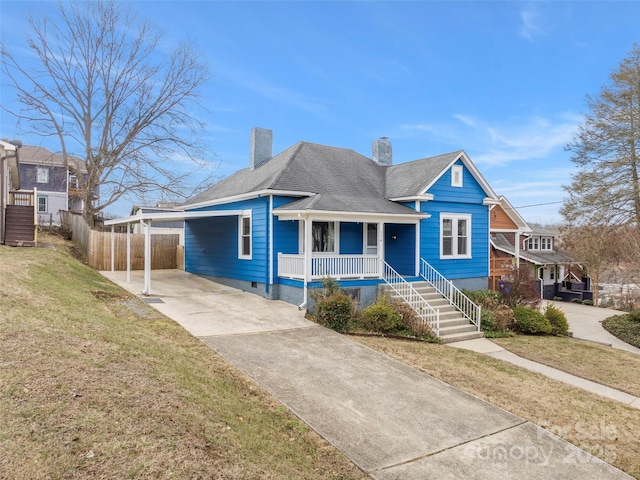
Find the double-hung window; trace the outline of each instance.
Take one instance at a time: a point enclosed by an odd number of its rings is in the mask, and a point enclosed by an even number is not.
[[[541,237],[540,244],[540,248],[541,250],[550,251],[552,250],[552,238],[550,237]]]
[[[44,196],[38,196],[37,201],[37,209],[38,213],[48,213],[48,197]]]
[[[442,259],[455,258],[471,258],[471,215],[451,214],[446,214],[442,213],[440,217],[440,227],[441,231],[440,236],[440,255]]]
[[[239,259],[246,259],[250,260],[252,257],[252,246],[251,242],[252,238],[252,221],[250,213],[249,215],[244,215],[239,217]]]

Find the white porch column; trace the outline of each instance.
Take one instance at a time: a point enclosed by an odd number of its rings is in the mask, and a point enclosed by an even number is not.
[[[128,223],[126,224],[127,232],[127,283],[131,283],[131,256],[130,239],[130,235],[131,225]]]
[[[384,223],[378,222],[377,225],[377,246],[378,244],[377,251],[379,259],[379,277],[384,277],[384,246],[385,248],[384,237],[385,233],[384,228]]]
[[[516,232],[515,235],[515,252],[516,264],[516,268],[519,268],[520,264],[520,232]]]
[[[312,224],[312,220],[308,216],[303,220],[305,221],[303,242],[304,246],[304,275],[303,298],[303,302],[301,308],[307,305],[308,301],[308,283],[311,279],[312,265],[312,244],[311,240]]]
[[[416,225],[416,230],[415,245],[416,250],[415,255],[416,253],[415,262],[415,274],[417,277],[420,273],[420,257],[421,259],[420,251],[421,247],[420,242],[420,234],[421,222],[419,219]],[[420,212],[421,202],[417,199],[415,203],[415,208],[417,212]]]
[[[145,221],[143,224],[144,233],[145,235],[144,258],[144,289],[142,293],[146,295],[151,295],[151,234],[150,221]]]
[[[111,227],[111,272],[115,272],[115,227],[113,224]]]

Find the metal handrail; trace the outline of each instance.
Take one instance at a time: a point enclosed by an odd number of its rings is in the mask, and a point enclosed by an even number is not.
[[[450,281],[441,274],[427,262],[421,258],[420,276],[432,286],[467,318],[475,325],[478,331],[480,331],[481,313],[481,307],[476,304]]]
[[[439,310],[435,309],[418,293],[416,289],[391,267],[390,265],[383,261],[383,279],[394,291],[401,298],[414,310],[423,323],[427,324],[433,331],[439,337]]]

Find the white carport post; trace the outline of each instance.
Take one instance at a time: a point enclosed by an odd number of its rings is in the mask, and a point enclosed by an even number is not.
[[[131,283],[131,248],[130,237],[131,225],[128,223],[126,223],[127,231],[127,284]]]
[[[151,231],[150,220],[145,220],[143,224],[144,233],[145,237],[144,246],[144,289],[142,293],[146,295],[151,295]]]
[[[115,227],[113,224],[111,227],[111,272],[115,272]]]

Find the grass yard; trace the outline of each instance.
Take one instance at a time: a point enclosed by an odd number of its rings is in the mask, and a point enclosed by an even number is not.
[[[353,337],[358,341],[414,367],[543,427],[559,436],[640,479],[640,411],[624,405],[567,385],[494,358],[473,352],[440,345],[370,337]],[[632,365],[628,370],[638,371]],[[621,355],[620,359],[626,359],[626,355]],[[618,350],[611,353],[618,356]]]
[[[60,240],[43,238],[56,243],[57,251],[0,246],[0,478],[15,479],[75,478],[232,479],[359,479],[368,478],[345,457],[211,350],[170,320],[70,256],[68,244]]]
[[[590,342],[573,339],[567,337],[549,336],[519,336],[515,337],[493,339],[494,342],[517,355],[610,387],[640,397],[640,355],[635,354]]]

